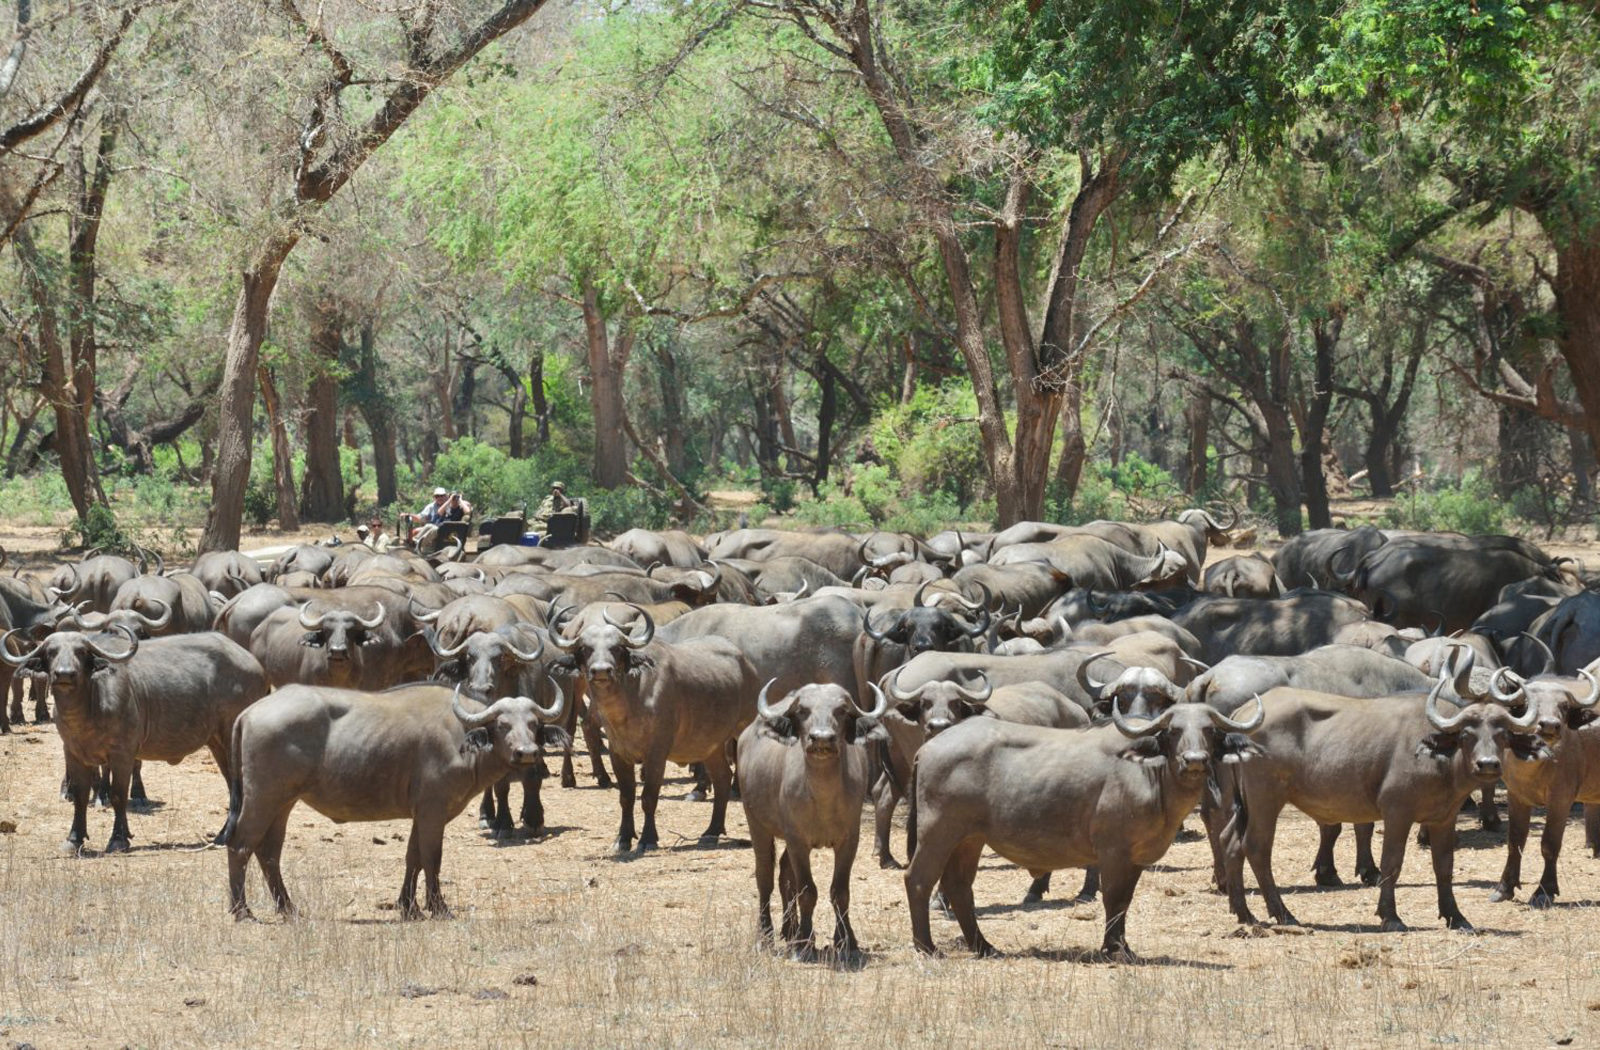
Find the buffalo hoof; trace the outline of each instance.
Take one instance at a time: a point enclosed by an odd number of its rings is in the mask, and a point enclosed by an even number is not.
[[[1492,903],[1498,903],[1513,900],[1515,895],[1514,889],[1502,883],[1497,885],[1491,893],[1489,899]]]
[[[1335,870],[1330,868],[1324,869],[1320,868],[1314,870],[1314,881],[1317,886],[1328,888],[1342,887],[1345,883]]]
[[[417,921],[425,918],[425,913],[415,903],[402,900],[397,903],[395,910],[401,919],[407,921]]]
[[[796,945],[790,947],[787,953],[787,958],[791,961],[806,963],[815,963],[818,957],[817,951],[814,945]]]
[[[617,856],[624,856],[632,853],[632,838],[619,838],[614,841],[612,848],[613,854]]]
[[[489,837],[495,841],[504,841],[513,839],[515,836],[515,829],[511,826],[507,825],[501,826],[497,825],[492,828]]]
[[[723,836],[721,832],[713,832],[707,831],[697,838],[699,845],[703,847],[715,846]]]
[[[1095,962],[1133,964],[1140,962],[1139,956],[1130,949],[1127,944],[1116,946],[1104,946],[1098,951],[1091,955],[1090,959]]]
[[[982,959],[1000,959],[1005,958],[1005,954],[985,940],[980,938],[979,942],[973,949],[974,957]]]
[[[1094,892],[1080,892],[1070,900],[1072,905],[1083,905],[1092,904],[1096,901],[1097,897]]]
[[[36,709],[34,718],[33,720],[34,724],[48,724],[52,721],[48,710],[45,707],[41,706]]]
[[[428,918],[432,920],[454,920],[454,915],[450,908],[444,903],[440,902],[439,904],[429,906],[428,913]]]
[[[1486,831],[1498,831],[1503,827],[1503,822],[1495,808],[1483,808],[1480,817],[1480,829]]]
[[[478,826],[480,830],[490,830],[494,828],[494,822],[490,817],[480,816]]]
[[[1381,880],[1381,872],[1378,868],[1357,869],[1357,876],[1363,885],[1369,887],[1377,886]]]
[[[596,786],[601,789],[611,789],[614,785],[612,779],[607,775],[602,774],[596,777]]]
[[[1294,928],[1303,925],[1293,915],[1285,911],[1280,915],[1275,917],[1276,924],[1280,927],[1287,927]]]
[[[641,839],[639,842],[635,851],[637,855],[642,855],[648,852],[652,852],[660,848],[656,839]]]
[[[1455,931],[1466,933],[1476,933],[1476,928],[1463,916],[1457,913],[1457,915],[1445,917],[1446,928]]]
[[[708,793],[705,789],[695,788],[688,793],[685,797],[686,801],[695,802],[705,802],[709,798]]]
[[[129,799],[128,808],[136,814],[147,815],[154,812],[154,807],[151,802],[146,798],[141,799]]]
[[[108,843],[104,851],[107,854],[123,853],[129,852],[131,847],[128,839],[124,838],[112,838]]]
[[[879,856],[879,865],[881,870],[903,870],[904,866],[893,857],[888,855]]]
[[[564,788],[577,788],[577,779],[571,770],[567,770],[562,773],[560,780],[560,786]]]
[[[1044,899],[1043,894],[1031,890],[1025,894],[1021,903],[1024,907],[1043,903]]]
[[[1539,887],[1530,897],[1528,902],[1529,906],[1538,909],[1548,909],[1554,906],[1554,894],[1543,887]]]
[[[1409,928],[1403,921],[1397,918],[1384,919],[1380,926],[1381,932],[1388,933],[1399,933],[1408,932]]]
[[[83,847],[83,840],[69,837],[61,845],[61,852],[67,855],[72,856],[81,855]]]
[[[245,922],[256,923],[259,921],[253,913],[248,907],[240,907],[232,910],[232,917],[236,923],[241,923]]]

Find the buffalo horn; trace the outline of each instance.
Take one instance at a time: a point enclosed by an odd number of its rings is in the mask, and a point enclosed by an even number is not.
[[[968,599],[962,594],[958,592],[954,593],[953,598],[969,611],[976,611],[980,609],[988,610],[992,603],[992,591],[981,581],[976,584],[983,596],[981,601],[973,601]]]
[[[896,701],[905,702],[917,700],[921,694],[921,690],[910,692],[903,692],[898,685],[901,670],[898,668],[886,676],[890,679],[888,683],[888,692]]]
[[[768,704],[767,698],[770,688],[778,680],[774,677],[768,680],[763,687],[757,697],[757,709],[760,717],[769,721],[784,717],[787,713],[787,706],[781,709]]]
[[[360,626],[368,630],[378,627],[383,621],[385,617],[385,611],[383,605],[379,602],[375,601],[376,613],[371,619],[363,619],[357,616],[356,621]]]
[[[91,639],[85,639],[85,646],[96,655],[111,662],[120,663],[129,661],[137,651],[139,646],[139,640],[132,630],[122,623],[113,626],[112,631],[121,633],[128,640],[129,646],[125,652],[119,653],[102,648]]]
[[[71,582],[67,588],[48,587],[47,591],[53,598],[58,599],[64,596],[71,595],[81,587],[81,580],[76,568],[69,564],[62,567],[70,574]]]
[[[1467,719],[1467,715],[1463,713],[1447,718],[1438,711],[1436,704],[1444,687],[1448,680],[1446,676],[1442,675],[1428,696],[1424,711],[1430,724],[1442,733],[1452,733],[1458,731]]]
[[[484,727],[491,723],[498,715],[496,709],[498,702],[487,706],[482,711],[475,713],[468,712],[460,703],[461,693],[461,687],[458,683],[452,695],[452,711],[457,719],[469,730]]]
[[[450,660],[460,656],[467,646],[467,640],[463,639],[458,645],[452,648],[442,649],[439,646],[437,631],[431,626],[423,628],[424,637],[435,656],[440,660]]]
[[[1210,670],[1210,666],[1204,662],[1184,655],[1178,657],[1180,662],[1188,665],[1193,668],[1199,673],[1204,673]]]
[[[986,703],[993,691],[993,687],[987,675],[980,671],[979,676],[981,687],[976,691],[969,690],[962,686],[956,686],[956,692],[964,699],[971,703],[981,705]]]
[[[311,631],[320,630],[326,617],[325,613],[319,614],[313,619],[308,619],[311,602],[307,601],[300,607],[299,620],[301,626]]]
[[[655,632],[655,622],[648,612],[636,604],[628,603],[630,608],[635,610],[644,623],[644,636],[636,638],[632,633],[624,633],[624,644],[631,649],[639,649],[649,644]],[[621,631],[625,630],[624,625],[617,622],[610,616],[609,609],[602,612],[602,619],[609,625]]]
[[[899,617],[891,628],[881,633],[875,630],[871,622],[871,607],[863,609],[863,630],[873,640],[881,643],[887,641],[889,632],[899,625]]]
[[[578,644],[577,639],[569,639],[564,636],[563,621],[574,611],[575,607],[558,607],[556,600],[552,599],[547,620],[547,631],[551,644],[563,652],[571,652]]]
[[[542,707],[530,699],[541,722],[546,723],[556,723],[561,721],[565,716],[567,704],[567,697],[560,684],[551,676],[547,674],[546,679],[555,698],[555,703],[550,708]]]
[[[159,616],[152,618],[137,610],[133,610],[143,621],[146,628],[151,631],[159,630],[165,627],[171,622],[173,614],[173,607],[168,603],[156,598],[149,598],[148,604],[161,607],[162,612]]]
[[[10,636],[27,633],[18,629],[9,629],[0,636],[0,660],[14,667],[20,667],[27,663],[42,647],[42,643],[36,645],[20,655],[14,655],[11,651],[8,644]]]
[[[1530,703],[1522,716],[1514,717],[1509,720],[1512,731],[1524,734],[1532,733],[1539,714],[1537,706]]]
[[[1499,703],[1508,705],[1522,702],[1526,699],[1525,680],[1508,668],[1502,667],[1495,670],[1490,680],[1489,693]],[[1503,685],[1502,677],[1510,684],[1510,689]]]
[[[1256,705],[1254,713],[1250,718],[1240,721],[1231,718],[1214,709],[1210,710],[1210,716],[1215,726],[1230,732],[1249,733],[1257,729],[1263,724],[1265,717],[1265,707],[1261,697],[1257,694],[1252,694]]]
[[[1136,725],[1124,716],[1120,708],[1120,700],[1114,699],[1112,707],[1112,720],[1115,727],[1125,736],[1135,739],[1152,735],[1166,728],[1175,716],[1175,708],[1169,708],[1155,719],[1147,721],[1142,725]]]
[[[1584,678],[1590,685],[1590,691],[1587,696],[1581,699],[1574,698],[1576,705],[1581,708],[1590,708],[1600,701],[1600,680],[1586,667],[1578,669],[1577,676]]]
[[[874,683],[869,682],[868,686],[872,691],[875,697],[875,701],[872,709],[862,709],[851,697],[851,703],[864,718],[871,719],[881,718],[888,709],[888,699],[880,688]]]
[[[1077,670],[1077,679],[1079,684],[1093,697],[1097,699],[1109,683],[1097,681],[1088,674],[1088,668],[1094,661],[1115,655],[1110,651],[1100,651],[1090,655],[1081,662]]]
[[[914,607],[923,607],[924,594],[927,588],[932,581],[924,581],[924,583],[918,587],[914,595],[913,604]]]
[[[417,602],[414,598],[408,598],[408,609],[414,620],[424,623],[434,623],[442,613],[442,609],[435,609],[431,610]]]
[[[1536,645],[1544,653],[1545,662],[1538,674],[1547,675],[1554,673],[1556,665],[1555,655],[1547,644],[1541,639],[1535,635],[1524,631],[1523,636]]]
[[[512,654],[513,658],[522,663],[534,663],[541,657],[544,647],[544,641],[536,636],[537,646],[530,652],[523,652],[507,641],[506,648]]]

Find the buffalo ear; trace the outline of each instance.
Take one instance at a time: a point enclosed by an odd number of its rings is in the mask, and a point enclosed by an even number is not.
[[[302,636],[299,644],[303,646],[309,646],[315,647],[323,645],[320,632],[316,631],[308,631]]]
[[[1159,740],[1154,735],[1133,740],[1130,745],[1120,753],[1119,757],[1129,761],[1152,765],[1166,763],[1166,756],[1161,747]]]
[[[1516,759],[1523,761],[1545,761],[1554,757],[1554,753],[1540,737],[1518,734],[1512,734],[1507,748]]]
[[[1236,764],[1267,753],[1262,746],[1241,733],[1226,733],[1219,745],[1220,760],[1225,764]]]
[[[1600,715],[1593,709],[1573,707],[1569,707],[1565,716],[1566,725],[1569,729],[1576,730],[1595,721]]]
[[[628,673],[636,675],[655,667],[655,660],[638,652],[629,653],[629,664]]]
[[[1415,750],[1415,755],[1442,761],[1448,760],[1456,754],[1460,744],[1459,735],[1454,733],[1434,733],[1424,737]]]
[[[890,739],[887,729],[878,720],[858,717],[854,721],[854,728],[852,738],[852,742],[856,744],[881,743],[888,743]]]
[[[565,654],[549,662],[546,666],[546,672],[556,676],[571,677],[578,675],[578,668],[576,656],[572,654]]]
[[[556,725],[541,725],[538,732],[538,736],[541,744],[554,748],[564,749],[572,745],[572,739],[563,727]]]
[[[479,728],[468,731],[460,747],[460,753],[465,755],[493,750],[493,738],[491,732],[486,728]]]
[[[786,716],[777,718],[758,718],[758,734],[764,737],[787,745],[796,743],[798,739],[797,730],[792,719]]]

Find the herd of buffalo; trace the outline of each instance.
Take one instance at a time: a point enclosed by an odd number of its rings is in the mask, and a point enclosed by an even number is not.
[[[96,795],[115,811],[107,853],[131,847],[127,808],[143,799],[138,763],[210,751],[226,783],[229,811],[215,842],[227,848],[232,915],[247,919],[246,866],[255,856],[278,911],[294,911],[280,867],[289,815],[300,800],[335,821],[412,820],[399,908],[406,916],[449,913],[438,884],[444,828],[475,797],[492,835],[516,835],[510,789],[519,784],[525,834],[542,829],[546,747],[561,751],[561,784],[574,786],[573,734],[584,732],[596,779],[620,795],[617,852],[653,849],[666,763],[690,765],[713,805],[704,838],[722,837],[730,798],[743,804],[754,849],[760,931],[770,939],[773,883],[781,894],[779,947],[801,958],[814,955],[812,850],[833,850],[834,951],[857,952],[848,912],[851,872],[868,799],[875,805],[874,851],[880,866],[899,868],[890,840],[896,805],[908,804],[905,883],[915,947],[933,953],[929,904],[936,888],[973,952],[992,953],[977,923],[972,886],[985,846],[1029,872],[1026,900],[1039,900],[1057,868],[1087,869],[1079,899],[1104,898],[1104,952],[1126,954],[1125,915],[1142,872],[1162,857],[1196,807],[1213,849],[1215,883],[1241,923],[1257,923],[1246,897],[1246,861],[1273,922],[1295,923],[1273,876],[1272,851],[1278,813],[1291,804],[1322,826],[1315,882],[1338,885],[1332,848],[1343,824],[1355,825],[1358,878],[1378,888],[1383,930],[1403,929],[1394,893],[1413,825],[1431,853],[1440,915],[1450,928],[1471,928],[1452,891],[1457,814],[1474,800],[1485,825],[1501,823],[1493,794],[1502,783],[1508,796],[1507,860],[1493,899],[1516,895],[1532,810],[1544,807],[1543,868],[1528,902],[1546,907],[1559,892],[1558,857],[1571,806],[1600,801],[1600,688],[1600,599],[1578,564],[1513,537],[1355,529],[1306,532],[1276,551],[1205,561],[1234,523],[1197,508],[1156,523],[1022,524],[991,534],[945,532],[931,537],[742,529],[705,537],[634,529],[602,547],[492,547],[473,560],[359,546],[294,546],[269,557],[207,553],[186,572],[111,555],[91,555],[43,580],[0,578],[2,729],[24,716],[23,685],[32,682],[36,719],[55,709],[73,814],[66,848],[81,850]],[[1371,850],[1375,822],[1384,822],[1381,857]]]

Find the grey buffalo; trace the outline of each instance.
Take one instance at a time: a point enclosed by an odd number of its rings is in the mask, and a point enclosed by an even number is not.
[[[482,790],[507,773],[533,765],[552,724],[562,717],[560,692],[549,709],[526,696],[503,697],[481,709],[464,705],[457,690],[425,683],[374,693],[310,686],[286,686],[245,712],[235,725],[227,843],[231,912],[237,920],[252,918],[244,890],[246,867],[255,855],[280,914],[293,914],[293,906],[280,872],[280,859],[289,817],[300,800],[335,822],[411,819],[405,875],[397,904],[402,917],[419,917],[415,889],[419,872],[427,876],[426,910],[434,916],[449,916],[439,882],[444,827]]]
[[[813,957],[813,914],[819,893],[811,872],[810,853],[819,848],[833,849],[834,863],[829,897],[835,913],[834,949],[837,956],[854,955],[859,949],[849,919],[850,875],[859,840],[861,807],[867,792],[869,769],[866,741],[884,737],[877,720],[887,708],[887,699],[873,686],[877,701],[870,710],[857,707],[849,691],[836,685],[806,685],[769,704],[770,680],[757,697],[757,718],[739,736],[737,753],[742,801],[754,846],[759,926],[764,941],[773,935],[770,908],[775,868],[780,866],[781,940],[795,958]],[[785,849],[780,861],[775,848],[780,839]]]

